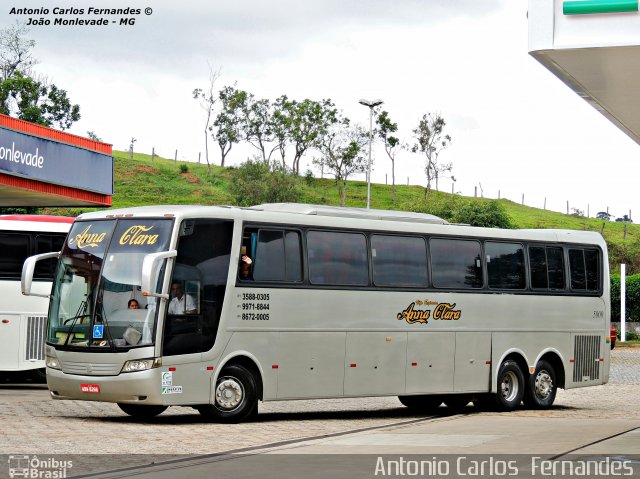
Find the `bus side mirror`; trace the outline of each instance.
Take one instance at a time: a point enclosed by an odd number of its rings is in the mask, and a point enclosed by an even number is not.
[[[149,254],[144,257],[142,268],[141,288],[143,296],[159,297],[160,298],[169,299],[169,293],[159,293],[155,292],[158,282],[158,276],[160,269],[158,263],[169,258],[177,257],[177,250],[172,250],[170,251]]]
[[[50,298],[49,294],[45,295],[45,294],[32,293],[31,289],[36,263],[41,260],[56,258],[59,258],[61,252],[50,252],[29,257],[24,261],[21,277],[21,290],[23,295],[30,296],[36,296]]]

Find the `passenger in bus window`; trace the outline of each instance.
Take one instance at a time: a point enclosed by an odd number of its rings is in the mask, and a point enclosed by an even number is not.
[[[182,285],[179,281],[173,281],[171,287],[171,299],[168,310],[169,314],[179,315],[186,314],[193,314],[197,313],[197,307],[193,298],[189,295],[185,294]]]
[[[252,280],[253,278],[251,272],[251,267],[252,261],[250,257],[245,254],[241,256],[240,269],[240,279],[245,280]]]
[[[128,309],[139,309],[140,307],[139,302],[135,299],[133,298],[128,301]]]

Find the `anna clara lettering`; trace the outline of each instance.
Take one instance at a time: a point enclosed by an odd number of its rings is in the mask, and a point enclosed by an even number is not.
[[[128,228],[121,236],[119,240],[119,245],[152,245],[156,244],[159,237],[159,234],[147,234],[155,227],[151,226],[135,225]],[[73,246],[76,242],[77,248],[96,247],[103,242],[106,237],[106,232],[96,233],[91,231],[91,225],[88,225],[86,228],[68,241],[69,245]]]
[[[397,314],[397,320],[406,320],[408,324],[418,323],[427,324],[429,319],[438,320],[459,320],[461,316],[461,309],[456,309],[456,303],[442,303],[431,301],[424,301],[418,300],[413,302],[405,309]],[[427,309],[419,309],[423,305],[427,305]],[[434,306],[433,310],[429,309],[428,306]]]
[[[120,245],[152,245],[157,242],[159,235],[157,234],[145,234],[154,228],[151,226],[146,227],[141,225],[136,225],[130,227],[124,232],[119,241]]]

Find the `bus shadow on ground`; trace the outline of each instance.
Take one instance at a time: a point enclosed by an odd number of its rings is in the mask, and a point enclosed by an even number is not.
[[[428,418],[448,417],[456,415],[472,415],[484,413],[495,414],[508,414],[470,406],[460,409],[453,409],[442,407],[422,414],[407,408],[400,406],[396,408],[349,410],[311,411],[278,411],[262,412],[254,419],[246,423],[272,423],[290,421],[311,421],[384,419],[417,420]],[[109,423],[132,423],[162,425],[170,425],[213,424],[226,425],[205,419],[195,410],[188,407],[175,407],[182,412],[159,415],[152,418],[142,419],[124,415],[96,417],[93,420]],[[568,411],[580,409],[575,407],[565,406],[554,406],[549,411]],[[76,416],[77,419],[86,419],[88,416]],[[514,412],[527,411],[523,407]]]

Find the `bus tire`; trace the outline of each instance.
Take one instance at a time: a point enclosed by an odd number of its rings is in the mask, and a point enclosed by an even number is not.
[[[472,400],[472,396],[468,394],[454,394],[445,396],[444,401],[445,404],[449,409],[457,411],[461,410],[469,404]]]
[[[119,408],[124,412],[129,415],[133,417],[143,419],[147,419],[152,418],[160,414],[166,410],[169,406],[155,405],[144,405],[136,404],[118,403]]]
[[[497,406],[504,411],[510,411],[516,409],[520,404],[523,398],[525,390],[525,381],[522,371],[516,362],[512,360],[506,360],[500,367],[497,378],[497,396],[496,394]]]
[[[551,407],[555,399],[557,390],[556,374],[552,365],[544,360],[540,360],[536,366],[534,373],[530,375],[529,382],[524,398],[525,405],[534,409],[546,409]]]
[[[29,375],[30,379],[35,383],[42,384],[46,383],[46,369],[44,368],[39,368],[31,371]]]
[[[199,412],[204,416],[219,422],[235,423],[254,418],[257,414],[258,401],[256,380],[251,372],[241,365],[231,365],[225,367],[221,372],[217,380],[214,392],[213,404],[208,407],[198,408]]]
[[[399,401],[405,406],[411,409],[418,411],[432,411],[438,408],[442,403],[442,397],[438,395],[411,395],[409,396],[398,396]]]

